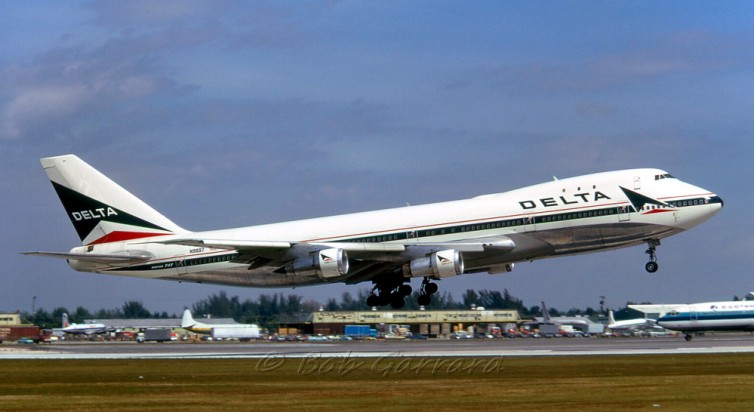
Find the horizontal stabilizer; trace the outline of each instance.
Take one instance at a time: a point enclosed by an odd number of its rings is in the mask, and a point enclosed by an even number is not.
[[[628,305],[629,308],[642,312],[646,314],[658,314],[662,317],[666,313],[684,306],[688,306],[685,304],[640,304],[638,305]]]
[[[40,251],[33,251],[31,252],[22,252],[23,255],[39,256],[74,260],[115,265],[120,264],[128,264],[141,262],[149,260],[153,258],[153,255],[143,254],[139,255],[119,254],[105,254],[83,253],[44,252]]]

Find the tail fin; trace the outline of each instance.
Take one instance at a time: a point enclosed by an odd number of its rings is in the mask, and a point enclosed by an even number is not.
[[[541,312],[542,310],[543,321],[547,323],[551,322],[551,318],[548,310],[543,300],[542,303],[542,307]]]
[[[615,324],[615,322],[613,310],[609,310],[608,321],[609,319],[609,325]],[[645,316],[646,318],[646,313]]]
[[[185,309],[182,316],[181,327],[183,328],[187,328],[192,326],[196,324],[189,309]]]
[[[66,328],[70,326],[67,313],[63,313],[62,316],[62,328]]]
[[[186,231],[73,154],[55,157],[43,158],[41,162],[82,242],[85,245],[113,242],[178,233]]]

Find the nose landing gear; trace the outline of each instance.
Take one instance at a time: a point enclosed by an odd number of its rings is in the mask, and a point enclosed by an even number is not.
[[[656,251],[656,247],[660,245],[660,241],[657,239],[651,239],[647,241],[648,247],[645,253],[649,255],[649,262],[646,263],[645,268],[647,272],[652,273],[656,272],[658,270],[659,266],[657,262]]]

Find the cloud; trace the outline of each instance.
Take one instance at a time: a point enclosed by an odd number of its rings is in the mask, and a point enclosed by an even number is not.
[[[6,138],[13,139],[23,136],[27,125],[41,120],[52,121],[58,120],[75,112],[79,106],[91,100],[91,96],[87,91],[85,86],[80,84],[55,86],[33,87],[21,90],[5,109],[2,124],[3,131],[2,135]]]
[[[157,1],[141,0],[135,0],[124,2],[115,2],[98,0],[89,3],[89,8],[95,15],[93,22],[104,26],[116,28],[151,27],[156,25],[179,24],[190,24],[197,21],[204,21],[208,19],[217,18],[239,3],[232,1],[166,0]]]
[[[459,73],[458,77],[449,81],[446,86],[448,90],[472,87],[476,90],[489,90],[496,93],[502,92],[514,96],[565,94],[591,92],[605,93],[642,83],[647,84],[679,76],[692,76],[713,73],[735,72],[754,68],[754,55],[750,54],[754,46],[754,38],[749,35],[711,33],[695,31],[674,33],[650,46],[628,48],[611,52],[600,50],[592,56],[573,63],[568,60],[552,61],[525,61],[480,67],[471,67]]]
[[[174,96],[191,90],[191,85],[179,83],[171,77],[170,69],[156,57],[154,52],[169,47],[158,34],[148,39],[142,37],[113,39],[91,49],[84,46],[60,46],[42,53],[29,65],[4,68],[5,103],[0,109],[0,136],[4,139],[37,139],[47,136],[63,134],[75,134],[79,131],[93,126],[114,115],[112,111],[117,110],[142,99]]]

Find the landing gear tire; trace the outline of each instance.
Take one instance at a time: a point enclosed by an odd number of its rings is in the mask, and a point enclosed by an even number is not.
[[[399,293],[394,293],[390,295],[390,304],[393,309],[400,309],[404,307],[405,305],[405,296]]]
[[[412,293],[412,287],[408,284],[404,284],[405,280],[403,276],[398,273],[393,276],[389,275],[373,281],[374,285],[366,301],[367,306],[374,307],[390,305],[394,308],[399,309],[405,307],[405,297]]]
[[[417,302],[420,306],[428,306],[431,302],[431,295],[437,292],[439,286],[435,283],[431,282],[429,277],[424,277],[420,288],[419,295]]]
[[[374,307],[379,306],[380,300],[378,296],[376,295],[371,295],[367,298],[366,302],[369,307]]]
[[[646,263],[645,268],[647,272],[651,273],[655,273],[658,269],[659,265],[655,262],[649,261],[651,262]]]
[[[693,338],[693,336],[689,334],[690,335],[685,335],[685,338],[683,338],[687,341],[691,341]]]
[[[658,270],[659,266],[657,262],[656,251],[656,247],[660,245],[660,241],[656,239],[651,239],[647,241],[649,248],[644,252],[649,255],[649,262],[645,266],[646,271],[650,273],[654,273]]]
[[[398,293],[399,293],[404,296],[410,296],[413,290],[412,287],[408,284],[402,284],[398,289]]]

